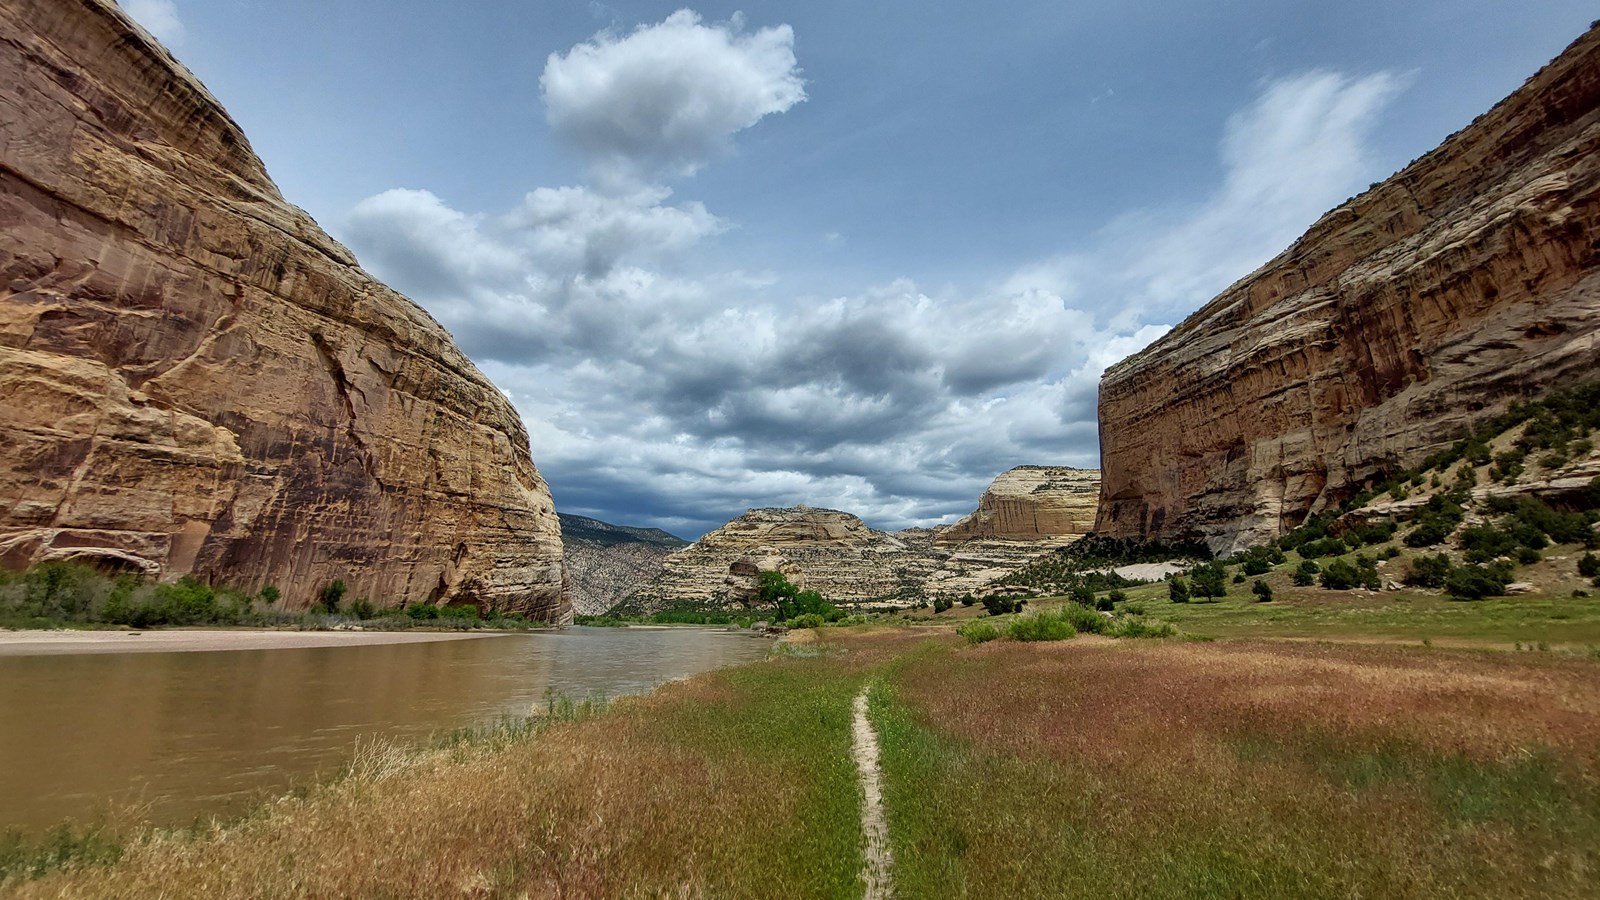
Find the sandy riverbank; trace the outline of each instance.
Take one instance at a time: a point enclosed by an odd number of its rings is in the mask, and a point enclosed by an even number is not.
[[[247,630],[88,631],[0,631],[0,657],[137,652],[192,652],[357,646],[473,639],[500,636],[501,632],[389,632]]]

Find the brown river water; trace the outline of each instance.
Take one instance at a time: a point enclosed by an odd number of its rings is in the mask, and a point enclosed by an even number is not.
[[[577,699],[644,692],[667,681],[765,656],[769,642],[740,634],[694,629],[573,628],[564,631],[421,643],[261,650],[0,656],[0,831],[36,832],[68,819],[91,821],[114,810],[135,809],[139,818],[168,826],[245,812],[254,802],[336,772],[349,761],[357,742],[378,738],[418,743],[443,730],[483,724],[544,709],[548,690]]]

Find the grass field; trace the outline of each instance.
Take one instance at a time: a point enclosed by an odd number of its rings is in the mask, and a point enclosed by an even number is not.
[[[117,849],[5,887],[23,897],[575,896],[860,897],[860,793],[850,752],[851,700],[866,686],[879,735],[896,896],[1593,897],[1600,886],[1600,663],[1588,654],[1260,640],[1122,640],[1085,636],[1063,641],[966,643],[947,628],[820,628],[757,664],[708,674],[561,724],[462,740],[430,750],[369,752],[348,778],[268,805],[246,820],[207,830],[124,835]]]

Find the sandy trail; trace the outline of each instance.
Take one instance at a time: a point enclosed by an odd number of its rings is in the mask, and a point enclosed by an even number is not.
[[[190,652],[337,647],[473,639],[498,636],[498,633],[408,632],[197,630],[126,631],[62,631],[0,631],[0,657],[148,652]]]
[[[883,808],[878,738],[868,718],[868,689],[864,689],[854,700],[853,737],[853,755],[857,765],[864,796],[862,812],[862,826],[865,839],[865,855],[862,876],[865,885],[864,900],[882,900],[893,895],[890,875],[892,862],[888,844],[886,820]]]

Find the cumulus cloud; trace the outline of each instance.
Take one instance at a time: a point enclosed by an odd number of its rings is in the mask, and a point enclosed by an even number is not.
[[[605,185],[627,185],[689,175],[730,147],[732,137],[769,114],[782,113],[805,99],[804,84],[796,64],[793,30],[785,24],[744,34],[741,19],[709,25],[687,8],[654,25],[641,26],[627,36],[605,32],[563,54],[551,54],[540,82],[550,124],[585,155],[597,179]]]
[[[1141,211],[1119,218],[1086,244],[999,274],[985,288],[931,293],[910,277],[823,299],[794,297],[769,273],[697,269],[695,252],[728,226],[699,203],[678,202],[655,181],[688,173],[723,150],[736,132],[803,99],[787,26],[744,34],[739,22],[710,26],[686,11],[622,37],[606,34],[550,59],[543,88],[553,122],[594,162],[594,185],[537,189],[499,216],[468,215],[427,191],[393,190],[364,201],[352,213],[346,237],[378,275],[425,304],[518,405],[529,427],[535,454],[564,510],[696,535],[753,506],[807,504],[848,509],[885,528],[935,523],[966,513],[993,475],[1018,463],[1097,465],[1096,393],[1103,369],[1166,333],[1167,325],[1282,249],[1323,211],[1368,181],[1367,137],[1403,79],[1315,73],[1275,82],[1228,122],[1219,149],[1226,175],[1211,194],[1194,206]]]
[[[122,0],[123,9],[136,21],[160,41],[169,46],[177,46],[182,43],[185,35],[185,29],[173,0]]]

